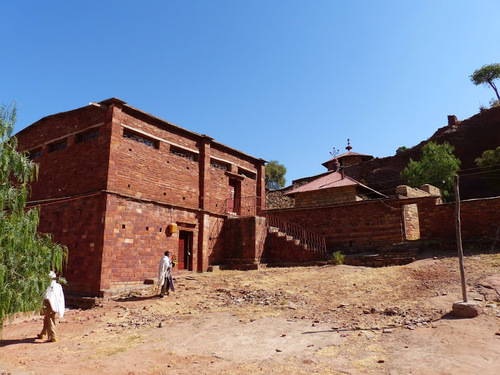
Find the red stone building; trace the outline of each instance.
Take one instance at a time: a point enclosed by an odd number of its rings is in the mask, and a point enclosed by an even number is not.
[[[301,186],[284,194],[295,197],[295,207],[320,207],[328,205],[347,203],[378,198],[386,198],[388,197],[355,180],[345,175],[342,169],[340,172],[333,170]]]
[[[74,110],[45,117],[17,134],[19,149],[29,151],[31,158],[40,165],[38,181],[32,184],[32,194],[29,205],[41,207],[40,232],[53,234],[55,241],[68,246],[69,257],[65,275],[68,281],[67,291],[72,294],[87,296],[100,296],[109,291],[141,283],[150,278],[156,278],[158,262],[166,249],[176,255],[179,269],[206,271],[210,263],[222,263],[225,257],[232,256],[222,247],[223,236],[219,236],[226,218],[243,213],[257,215],[265,198],[265,161],[217,142],[208,136],[189,131],[130,106],[118,99],[113,98]]]

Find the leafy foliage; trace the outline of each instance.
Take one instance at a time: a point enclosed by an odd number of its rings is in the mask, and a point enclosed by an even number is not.
[[[48,234],[38,234],[37,229],[39,222],[39,212],[38,208],[25,209],[26,204],[29,194],[29,183],[37,177],[39,167],[29,159],[26,154],[17,152],[17,139],[12,134],[16,118],[15,106],[12,110],[3,105],[0,109],[0,330],[7,316],[17,313],[37,310],[41,307],[43,294],[50,282],[48,275],[50,270],[60,272],[67,255],[67,249],[60,245],[54,244]]]
[[[405,146],[401,146],[396,150],[396,154],[400,154],[409,150],[410,149]]]
[[[279,189],[284,187],[286,182],[285,176],[286,172],[286,167],[277,161],[273,160],[268,162],[265,168],[265,181],[266,189],[274,190]]]
[[[488,150],[484,151],[481,157],[475,159],[476,164],[485,172],[488,180],[494,187],[500,187],[500,146],[493,150]]]
[[[344,261],[345,257],[340,251],[337,251],[333,253],[333,260],[336,265],[342,265]]]
[[[485,65],[479,69],[475,70],[473,74],[470,77],[473,84],[478,85],[483,84],[491,86],[495,92],[498,100],[500,101],[500,96],[498,92],[497,88],[494,82],[496,79],[500,78],[500,64],[496,63],[492,64]]]
[[[415,187],[419,187],[424,184],[428,183],[437,187],[442,191],[444,200],[449,201],[454,199],[454,177],[460,167],[461,161],[453,155],[454,147],[447,143],[439,145],[434,142],[428,142],[422,149],[422,157],[420,161],[415,161],[411,159],[408,164],[401,173],[401,177],[405,179],[410,186]]]

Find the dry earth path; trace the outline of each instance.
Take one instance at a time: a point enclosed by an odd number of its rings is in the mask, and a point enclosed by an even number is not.
[[[34,338],[41,328],[42,320],[39,316],[19,317],[4,327],[0,350],[0,374],[142,374],[146,375],[161,374],[500,374],[500,316],[498,280],[493,277],[500,274],[500,254],[479,254],[465,258],[468,296],[484,305],[484,314],[474,319],[456,319],[449,315],[453,302],[462,299],[458,263],[455,257],[428,258],[403,266],[379,268],[340,266],[277,268],[252,271],[228,271],[180,276],[176,277],[176,292],[164,299],[156,298],[152,289],[111,301],[89,310],[69,310],[58,326],[58,343],[48,343]]]

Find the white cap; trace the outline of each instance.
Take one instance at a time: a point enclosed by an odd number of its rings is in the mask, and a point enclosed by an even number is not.
[[[50,271],[48,276],[50,277],[48,278],[55,279],[56,279],[56,274],[52,271]]]

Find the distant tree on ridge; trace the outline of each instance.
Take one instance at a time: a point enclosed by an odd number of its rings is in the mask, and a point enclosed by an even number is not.
[[[284,187],[286,182],[285,176],[286,172],[286,167],[275,160],[273,160],[268,162],[265,168],[265,183],[266,189],[273,190],[280,189]]]
[[[473,74],[470,77],[471,80],[475,85],[486,84],[491,86],[495,92],[498,101],[500,101],[500,96],[497,89],[496,85],[493,81],[500,78],[500,64],[495,63],[491,64],[485,65],[479,69],[475,70]]]

